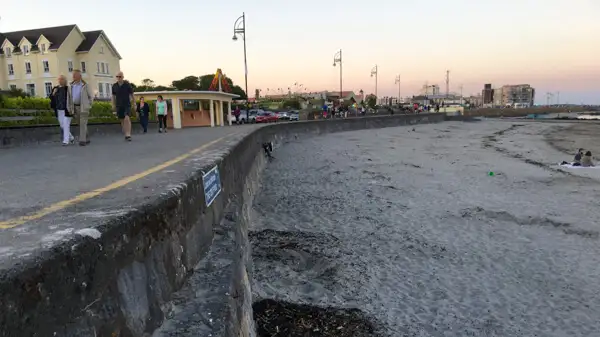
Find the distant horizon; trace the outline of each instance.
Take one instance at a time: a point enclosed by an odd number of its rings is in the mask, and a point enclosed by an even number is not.
[[[395,78],[400,74],[402,97],[416,95],[425,83],[436,84],[445,92],[445,72],[450,69],[450,91],[459,92],[462,84],[464,96],[480,93],[485,82],[497,87],[507,84],[529,84],[536,89],[536,104],[546,103],[546,93],[560,91],[561,103],[600,104],[600,64],[597,60],[600,48],[595,42],[600,34],[600,1],[582,0],[545,0],[543,6],[534,1],[505,0],[501,7],[492,1],[475,2],[467,0],[392,3],[382,0],[372,0],[367,4],[354,0],[345,1],[343,11],[333,2],[310,0],[290,11],[287,4],[258,0],[250,6],[239,0],[207,5],[189,0],[171,0],[166,4],[134,0],[124,3],[114,0],[100,2],[81,0],[77,8],[54,6],[38,12],[29,10],[43,3],[39,0],[5,0],[0,25],[0,32],[6,32],[72,24],[76,24],[83,30],[103,30],[122,56],[121,69],[134,84],[148,77],[158,84],[168,86],[173,81],[189,75],[199,76],[215,72],[218,67],[237,85],[244,88],[244,60],[242,40],[232,41],[234,21],[246,10],[247,26],[248,91],[251,98],[256,89],[287,88],[297,81],[310,91],[339,90],[339,67],[333,67],[334,54],[339,50],[343,50],[343,89],[375,93],[375,80],[370,75],[372,67],[378,66],[378,96],[399,96]],[[109,14],[99,15],[110,8],[126,14],[125,30]],[[137,12],[141,20],[139,24],[132,19]],[[26,11],[28,20],[21,19]]]

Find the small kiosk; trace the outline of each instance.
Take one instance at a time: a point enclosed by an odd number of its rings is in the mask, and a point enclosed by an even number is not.
[[[219,69],[216,74],[210,89],[207,91],[157,91],[137,92],[133,94],[136,100],[143,96],[146,102],[156,101],[159,95],[168,103],[168,107],[167,124],[169,128],[179,129],[185,127],[208,126],[212,127],[217,126],[232,125],[231,108],[232,100],[240,96],[223,91],[223,82],[227,85],[224,77]]]

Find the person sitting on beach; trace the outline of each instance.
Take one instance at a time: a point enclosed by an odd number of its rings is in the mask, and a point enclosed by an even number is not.
[[[581,166],[584,167],[593,167],[595,166],[592,160],[592,155],[591,151],[587,151],[583,157],[581,161]]]
[[[577,166],[581,166],[581,162],[582,158],[584,155],[584,149],[580,148],[574,157],[574,161],[571,163],[570,163],[566,161],[561,162],[560,165],[566,165]]]
[[[580,148],[576,154],[574,158],[573,166],[581,166],[581,162],[583,155],[584,149]]]

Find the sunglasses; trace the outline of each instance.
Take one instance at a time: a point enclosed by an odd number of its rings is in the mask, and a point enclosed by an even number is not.
[[[122,78],[124,76],[116,76],[116,78]]]

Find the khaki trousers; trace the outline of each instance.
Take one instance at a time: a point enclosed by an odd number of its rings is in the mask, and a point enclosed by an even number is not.
[[[81,142],[85,142],[89,141],[88,124],[89,115],[89,111],[82,111],[80,107],[81,106],[75,106],[74,108],[76,116],[77,122],[79,125],[79,137],[78,141]]]

